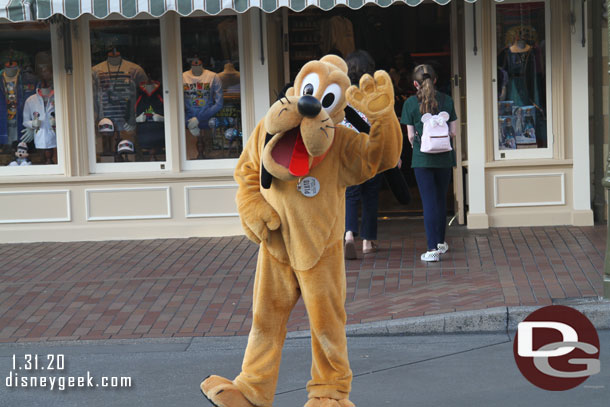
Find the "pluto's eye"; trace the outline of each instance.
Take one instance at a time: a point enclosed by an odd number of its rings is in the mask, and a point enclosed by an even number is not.
[[[336,84],[331,84],[326,88],[324,93],[322,97],[322,105],[324,109],[328,112],[332,111],[336,106],[341,98],[342,94],[342,91],[340,86]]]
[[[320,80],[316,73],[309,73],[303,80],[300,93],[301,96],[310,95],[314,95],[319,87]]]

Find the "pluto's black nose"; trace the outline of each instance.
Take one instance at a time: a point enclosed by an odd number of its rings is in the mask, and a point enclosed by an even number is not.
[[[300,114],[306,117],[312,118],[317,116],[321,110],[321,103],[315,97],[308,95],[304,95],[299,99],[298,104],[298,110]]]

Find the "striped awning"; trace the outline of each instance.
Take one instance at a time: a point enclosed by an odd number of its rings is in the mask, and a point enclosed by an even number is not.
[[[0,19],[6,19],[15,22],[24,21],[28,21],[32,20],[34,15],[32,2],[36,0],[0,0]]]
[[[287,7],[295,11],[301,11],[310,6],[314,6],[326,11],[338,5],[344,5],[353,9],[361,8],[366,4],[376,4],[382,7],[387,7],[394,3],[405,3],[411,6],[417,6],[425,0],[0,0],[18,3],[22,1],[36,1],[36,19],[44,20],[56,14],[60,14],[70,19],[74,19],[84,14],[90,14],[98,18],[104,18],[113,12],[128,18],[133,17],[141,13],[146,13],[158,18],[168,11],[174,11],[184,16],[188,15],[199,9],[211,15],[217,14],[227,9],[242,13],[253,7],[259,8],[268,13],[272,12],[281,7]],[[452,0],[434,0],[437,4],[445,5]],[[464,0],[471,3],[477,0]]]

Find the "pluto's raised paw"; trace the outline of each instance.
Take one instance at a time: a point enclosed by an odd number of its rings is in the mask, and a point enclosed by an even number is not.
[[[362,76],[359,83],[359,87],[352,85],[347,91],[346,97],[349,104],[361,112],[369,119],[374,119],[393,111],[394,103],[394,92],[391,79],[385,71],[378,71],[374,73],[374,78],[367,74]]]

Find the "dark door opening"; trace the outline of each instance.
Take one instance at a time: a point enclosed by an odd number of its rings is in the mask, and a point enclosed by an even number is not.
[[[398,4],[385,8],[373,5],[354,10],[344,7],[336,7],[328,12],[313,7],[298,13],[288,12],[290,80],[294,80],[297,72],[307,61],[319,58],[328,53],[337,53],[344,57],[353,49],[363,49],[370,53],[376,63],[376,68],[386,70],[393,79],[396,97],[395,106],[396,115],[400,118],[403,102],[416,92],[411,79],[412,68],[423,63],[432,65],[437,72],[438,78],[436,86],[438,90],[447,94],[452,95],[451,68],[451,7],[430,3],[414,7]],[[402,216],[419,216],[424,212],[411,163],[412,150],[407,138],[406,126],[403,126],[402,172],[409,186],[412,198],[410,205],[403,205],[397,202],[387,184],[382,187],[379,198],[379,217]],[[447,199],[449,213],[454,212],[453,186],[449,186]]]

